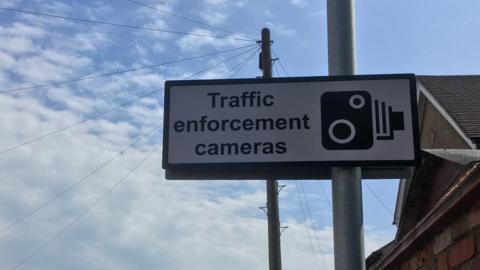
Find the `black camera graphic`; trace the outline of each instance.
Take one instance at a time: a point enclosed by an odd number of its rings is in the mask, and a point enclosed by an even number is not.
[[[403,112],[393,112],[392,106],[386,106],[385,102],[377,100],[373,100],[373,105],[371,95],[365,91],[345,91],[341,92],[326,92],[321,97],[322,143],[325,148],[329,150],[368,149],[374,145],[374,139],[381,140],[394,140],[394,130],[404,130],[404,121]],[[371,111],[374,111],[374,116]]]

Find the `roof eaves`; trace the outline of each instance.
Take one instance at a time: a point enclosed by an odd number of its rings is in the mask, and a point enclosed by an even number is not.
[[[402,254],[419,239],[422,237],[436,225],[448,214],[453,214],[459,209],[453,209],[468,197],[475,198],[476,191],[480,189],[480,182],[474,180],[473,176],[477,175],[480,170],[480,162],[473,162],[469,164],[464,173],[458,176],[457,184],[450,189],[432,208],[429,213],[416,223],[413,229],[409,230],[409,232],[401,238],[398,238],[398,231],[394,247],[388,253],[383,256],[384,259],[380,262],[380,269],[389,268],[395,261]],[[462,193],[458,191],[462,189]]]
[[[398,226],[400,221],[401,214],[403,210],[404,200],[406,191],[405,187],[406,183],[408,180],[408,178],[400,179],[399,183],[399,187],[398,189],[396,202],[394,216],[393,224]]]
[[[464,149],[423,149],[423,152],[424,151],[441,158],[453,162],[463,165],[467,165],[470,163],[475,162],[479,162],[480,160],[480,150]]]

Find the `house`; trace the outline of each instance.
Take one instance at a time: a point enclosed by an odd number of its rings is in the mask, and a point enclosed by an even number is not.
[[[371,254],[366,261],[367,269],[388,269],[399,270],[422,269],[480,269],[480,92],[480,76],[417,76],[417,83],[422,159],[421,164],[412,169],[411,177],[400,181],[394,220],[398,230],[394,240]]]

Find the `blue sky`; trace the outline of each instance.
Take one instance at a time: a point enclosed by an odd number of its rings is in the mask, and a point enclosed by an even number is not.
[[[266,217],[257,207],[265,205],[265,183],[261,181],[166,181],[161,166],[161,127],[163,116],[163,97],[160,91],[100,117],[86,121],[40,140],[0,154],[0,269],[226,269],[267,269]],[[271,28],[274,49],[291,76],[327,75],[326,1],[306,0],[263,1],[245,0],[140,0],[154,7],[220,27],[239,34],[223,32],[126,1],[2,0],[0,6],[64,16],[158,29],[185,32],[193,36],[77,22],[0,10],[0,92],[50,82],[58,82],[156,64],[254,44],[242,35],[258,37],[262,26]],[[415,73],[424,75],[479,74],[480,54],[478,50],[480,22],[477,14],[480,9],[480,2],[472,0],[458,1],[394,1],[357,1],[357,69],[359,74],[398,73]],[[165,80],[186,78],[215,79],[231,75],[230,71],[250,55],[252,59],[234,76],[249,78],[261,75],[253,46],[189,61],[68,84],[60,84],[0,94],[0,151],[21,144],[162,88]],[[284,269],[333,269],[333,259],[330,181],[324,180],[296,182],[306,190],[299,195],[305,205],[306,195],[313,220],[305,222],[298,202],[295,181],[281,181],[286,187],[280,195],[282,225],[290,226],[282,236]],[[393,240],[395,232],[391,215],[363,182],[366,254]],[[394,210],[398,180],[368,180],[368,184],[390,211]],[[150,153],[149,158],[122,182],[117,182]],[[156,131],[120,154],[121,150],[151,130]],[[30,213],[66,190],[65,194],[31,214]],[[204,35],[224,36],[228,38],[211,38]],[[212,68],[200,74],[194,73],[208,67]]]

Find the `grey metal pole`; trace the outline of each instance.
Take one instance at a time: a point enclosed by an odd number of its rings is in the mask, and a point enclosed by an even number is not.
[[[333,210],[335,270],[365,270],[365,265],[363,225],[362,191],[361,184],[361,169],[358,167],[336,167],[331,169],[332,181]],[[327,0],[328,45],[329,75],[351,75],[355,74],[355,9],[354,0]]]
[[[270,270],[281,270],[281,257],[280,226],[279,212],[278,195],[278,182],[274,179],[266,179],[267,205],[268,227],[269,267]],[[272,76],[271,42],[270,36],[270,32],[268,28],[263,28],[261,32],[262,39],[261,41],[262,53],[261,64],[264,78],[271,78]]]

